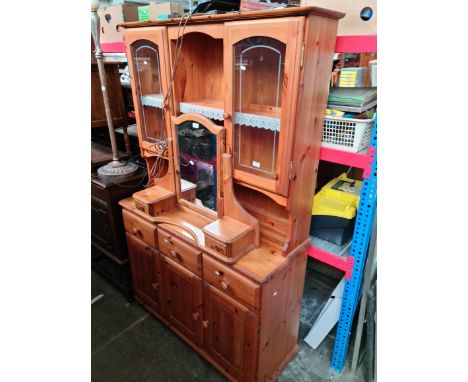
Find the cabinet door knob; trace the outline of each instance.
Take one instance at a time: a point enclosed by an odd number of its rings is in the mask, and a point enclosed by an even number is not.
[[[229,280],[225,279],[222,279],[224,280],[220,282],[221,288],[225,290],[227,290],[229,285]]]
[[[152,286],[154,290],[158,290],[157,289],[159,285],[159,283],[152,283]]]
[[[224,119],[227,120],[231,118],[231,115],[229,113],[225,112],[223,114]]]
[[[223,272],[218,270],[215,270],[214,273],[216,276],[222,276],[223,274]]]
[[[195,321],[198,320],[199,316],[200,316],[198,312],[194,312],[193,314],[193,318]]]
[[[203,320],[201,323],[202,327],[206,329],[208,328],[208,326],[209,322],[207,320]]]

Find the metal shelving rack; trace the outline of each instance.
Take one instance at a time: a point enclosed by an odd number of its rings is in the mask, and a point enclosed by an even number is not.
[[[370,146],[366,151],[355,153],[348,152],[322,147],[320,154],[320,160],[346,165],[363,169],[363,184],[351,246],[345,251],[336,248],[326,247],[319,240],[312,238],[313,243],[307,252],[309,256],[332,266],[345,272],[345,285],[333,352],[330,365],[336,372],[341,372],[345,364],[350,335],[351,327],[356,309],[359,302],[363,276],[376,207],[377,191],[377,125],[375,121]],[[335,51],[339,53],[358,52],[377,52],[377,35],[373,36],[338,36]]]
[[[376,149],[377,129],[377,123],[375,123],[370,147],[374,148],[373,162],[371,170],[367,177],[363,177],[363,184],[359,206],[357,214],[349,258],[353,258],[353,265],[351,277],[345,281],[345,284],[341,309],[331,363],[331,367],[340,373],[344,366],[346,359],[346,354],[349,342],[351,326],[359,300],[368,247],[372,230],[377,201],[377,153]]]

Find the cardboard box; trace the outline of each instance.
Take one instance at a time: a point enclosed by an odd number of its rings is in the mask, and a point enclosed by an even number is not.
[[[119,31],[116,28],[119,23],[134,21],[138,21],[138,5],[132,5],[124,4],[122,5],[115,5],[98,9],[98,14],[100,18],[100,43],[103,44],[116,43],[123,42],[123,30]],[[102,51],[105,51],[104,46]]]
[[[183,16],[184,12],[183,5],[178,2],[164,2],[162,3],[150,2],[150,4],[146,6],[142,6],[138,7],[138,19],[141,21],[155,21],[159,19],[163,19],[173,17],[179,17]]]
[[[339,20],[337,36],[366,35],[377,35],[377,0],[301,0],[301,6],[315,6],[345,13],[345,17]],[[371,19],[367,21],[363,21],[360,16],[361,10],[366,7],[370,7],[373,11],[373,15]]]

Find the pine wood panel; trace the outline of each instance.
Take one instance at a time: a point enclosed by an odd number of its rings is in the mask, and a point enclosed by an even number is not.
[[[174,80],[174,102],[175,110],[179,110],[178,106],[179,102],[188,102],[206,100],[212,100],[211,102],[218,102],[223,99],[223,39],[215,39],[204,33],[194,32],[184,35],[183,41],[176,72]],[[176,50],[176,39],[171,40],[171,51],[172,65],[174,65]]]
[[[223,368],[226,372],[230,374],[238,381],[253,381],[256,365],[257,344],[258,342],[257,333],[258,317],[255,313],[231,298],[205,283],[204,288],[205,310],[205,330],[207,334],[205,337],[205,345],[210,354]]]
[[[288,257],[288,265],[283,271],[273,277],[271,281],[263,286],[262,295],[262,309],[260,331],[258,377],[258,381],[275,380],[285,365],[283,361],[297,350],[297,340],[300,318],[300,313],[307,257],[306,252],[302,251],[299,255]]]
[[[127,233],[126,236],[134,290],[136,294],[154,309],[161,313],[163,312],[162,299],[162,286],[160,260],[159,254],[153,249],[145,243]]]
[[[334,47],[337,28],[337,20],[310,15],[308,21],[305,36],[306,42],[304,54],[304,67],[308,69],[302,71],[297,111],[298,115],[297,120],[294,144],[293,165],[294,170],[288,204],[291,214],[294,218],[288,229],[288,242],[285,254],[289,253],[308,237],[311,217],[311,208],[313,199],[320,152],[324,113],[328,96],[328,88],[330,80]]]
[[[168,320],[179,330],[182,332],[195,343],[199,345],[202,345],[203,332],[200,323],[203,313],[202,307],[203,303],[202,290],[202,282],[200,278],[185,269],[173,261],[164,257],[163,260],[163,270],[164,290],[166,301],[166,312]]]

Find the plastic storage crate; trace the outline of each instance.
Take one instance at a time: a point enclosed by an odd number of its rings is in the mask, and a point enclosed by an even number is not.
[[[365,149],[369,146],[375,117],[374,113],[369,113],[370,119],[363,119],[343,118],[326,116],[324,119],[324,125],[322,137],[322,147],[331,148],[355,153]]]

